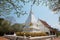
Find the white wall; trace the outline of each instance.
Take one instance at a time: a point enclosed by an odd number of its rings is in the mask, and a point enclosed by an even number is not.
[[[38,25],[40,29],[40,31],[45,32],[50,32],[48,28],[43,25],[45,24],[42,24],[39,20]]]

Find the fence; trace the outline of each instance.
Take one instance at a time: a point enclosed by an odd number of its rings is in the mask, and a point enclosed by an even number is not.
[[[53,40],[56,36],[56,35],[44,36],[34,37],[28,36],[30,37],[22,36],[15,36],[9,35],[5,35],[4,37],[9,39],[12,40]]]
[[[48,40],[52,40],[57,36],[55,35],[49,35],[51,36],[47,36],[35,37],[31,37],[30,40],[45,40],[43,39]]]

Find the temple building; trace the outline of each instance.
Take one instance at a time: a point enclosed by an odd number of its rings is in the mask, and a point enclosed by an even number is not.
[[[29,15],[25,23],[25,27],[23,29],[24,32],[40,32],[40,29],[37,25],[37,21],[34,16],[32,12],[32,10],[31,10]]]
[[[55,34],[55,30],[54,32],[52,27],[51,29],[51,26],[47,24],[48,23],[40,19],[36,19],[31,9],[28,17],[25,23],[25,25],[23,29],[23,32],[46,32],[48,34]]]

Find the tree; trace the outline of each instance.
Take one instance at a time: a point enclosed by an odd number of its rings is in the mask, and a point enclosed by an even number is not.
[[[35,4],[39,5],[41,1],[39,0],[0,0],[0,16],[5,16],[11,14],[12,11],[14,11],[13,14],[17,14],[18,17],[21,15],[27,14],[25,13],[27,12],[22,9],[25,7],[26,3],[30,3],[31,1],[32,5]]]
[[[15,17],[11,16],[6,17],[4,18],[9,21],[10,22],[12,23],[10,24],[16,23],[16,21]]]
[[[49,10],[50,8],[53,12],[57,11],[57,13],[60,9],[60,0],[40,0],[49,7]]]
[[[16,23],[10,27],[13,28],[14,32],[21,32],[23,28],[24,25],[23,24]]]
[[[17,14],[18,18],[20,15],[23,15],[27,13],[27,12],[23,10],[23,9],[26,4],[31,2],[31,5],[37,4],[35,5],[42,5],[40,4],[48,6],[51,10],[56,11],[57,9],[57,12],[60,8],[60,0],[0,0],[0,17],[2,15],[3,16],[7,16],[5,15],[11,14],[12,11],[14,11],[13,14]]]
[[[4,36],[4,33],[9,34],[13,34],[15,32],[21,32],[24,26],[23,24],[16,23],[13,25],[11,25],[11,22],[2,18],[0,18],[0,34],[1,32],[0,36],[2,33]]]
[[[1,32],[5,33],[10,31],[9,28],[11,25],[12,24],[8,21],[2,18],[0,18],[0,32]]]

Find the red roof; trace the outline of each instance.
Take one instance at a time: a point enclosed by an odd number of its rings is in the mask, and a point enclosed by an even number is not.
[[[54,31],[54,30],[47,22],[40,19],[40,22],[46,27],[50,29],[48,30]]]

